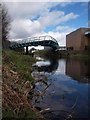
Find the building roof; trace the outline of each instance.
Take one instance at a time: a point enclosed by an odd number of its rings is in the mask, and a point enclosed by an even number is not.
[[[79,28],[66,35],[67,36],[75,32],[76,31],[80,30],[81,29],[86,29],[86,30],[90,29],[90,28]]]

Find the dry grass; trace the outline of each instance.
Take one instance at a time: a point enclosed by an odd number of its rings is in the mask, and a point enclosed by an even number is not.
[[[26,78],[28,78],[27,80],[23,78],[25,78],[25,77],[22,77],[20,73],[22,73],[23,69],[21,67],[21,71],[19,73],[19,68],[16,68],[20,61],[23,66],[24,65],[25,65],[25,60],[23,64],[23,61],[21,57],[17,64],[16,63],[15,65],[16,61],[15,59],[15,62],[13,56],[11,56],[11,53],[7,53],[9,52],[5,53],[4,52],[3,59],[2,76],[3,83],[2,84],[2,100],[3,114],[3,118],[7,118],[6,119],[14,117],[12,118],[26,118],[24,119],[28,118],[33,119],[37,120],[36,119],[41,117],[41,115],[39,113],[34,107],[30,99],[27,98],[30,98],[30,93],[33,92],[33,86],[31,80],[29,80],[29,78],[30,77],[28,77],[30,73],[26,74],[27,77]],[[18,58],[17,60],[19,60],[19,59],[20,55],[16,55],[17,59]],[[28,57],[26,55],[26,58],[24,56],[24,60]],[[29,65],[27,69],[29,70]],[[23,71],[25,72],[24,74],[28,71]],[[27,66],[28,64],[28,63],[26,63]],[[15,58],[15,53],[14,56]],[[15,70],[14,68],[15,66]],[[27,59],[26,61],[27,62]]]
[[[26,81],[19,78],[21,77],[17,74],[19,73],[15,74],[13,72],[12,73],[10,69],[7,68],[9,67],[3,66],[2,71],[3,69],[3,77],[2,92],[3,94],[2,95],[3,101],[2,99],[3,103],[3,105],[2,103],[4,111],[8,111],[9,107],[10,109],[13,113],[13,116],[19,116],[23,114],[24,117],[26,115],[26,111],[23,110],[29,109],[29,110],[34,112],[35,109],[30,100],[29,101],[27,97],[29,92],[31,91],[32,87],[31,83],[28,81]]]

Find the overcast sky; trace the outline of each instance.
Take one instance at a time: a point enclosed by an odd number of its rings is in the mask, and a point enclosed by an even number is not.
[[[6,3],[7,8],[12,20],[11,24],[10,39],[16,39],[29,37],[36,36],[46,35],[50,35],[56,39],[59,43],[59,45],[66,45],[66,34],[67,34],[81,27],[88,27],[88,2],[36,2],[8,2],[10,3]]]

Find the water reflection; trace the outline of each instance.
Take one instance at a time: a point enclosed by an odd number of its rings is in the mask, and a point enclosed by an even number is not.
[[[89,61],[84,61],[80,60],[82,61],[78,60],[66,60],[66,74],[73,78],[75,80],[76,80],[81,83],[86,83],[90,82],[89,79],[90,72],[89,74],[90,71],[89,70]]]
[[[49,72],[49,73],[57,70],[58,68],[58,66],[59,64],[57,59],[55,59],[49,60],[51,59],[44,61],[40,61],[33,65],[34,69],[38,71],[39,72]]]
[[[73,117],[75,118],[77,117],[81,118],[85,117],[84,118],[88,117],[88,85],[90,73],[89,72],[89,61],[87,60],[78,60],[62,59],[58,59],[56,56],[51,59],[48,59],[50,58],[44,60],[44,59],[40,61],[33,66],[35,69],[32,74],[33,74],[33,78],[34,76],[36,80],[36,87],[35,85],[34,95],[32,100],[36,107],[40,107],[42,110],[45,109],[49,108],[50,110],[55,112],[51,112],[45,115],[46,118],[48,118],[48,116],[54,119],[57,117],[61,118],[61,115],[65,115],[63,116],[67,117],[63,111],[63,113],[61,112],[62,110],[67,111],[71,113],[73,112],[74,113]],[[48,78],[46,79],[45,80],[45,75]],[[54,74],[53,72],[54,70]]]

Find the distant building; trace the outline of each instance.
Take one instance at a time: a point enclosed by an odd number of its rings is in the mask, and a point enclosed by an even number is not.
[[[44,46],[44,50],[51,50],[52,48],[48,46]]]
[[[76,50],[77,51],[88,50],[90,45],[90,28],[80,28],[67,35],[66,36],[66,49],[69,50]]]

